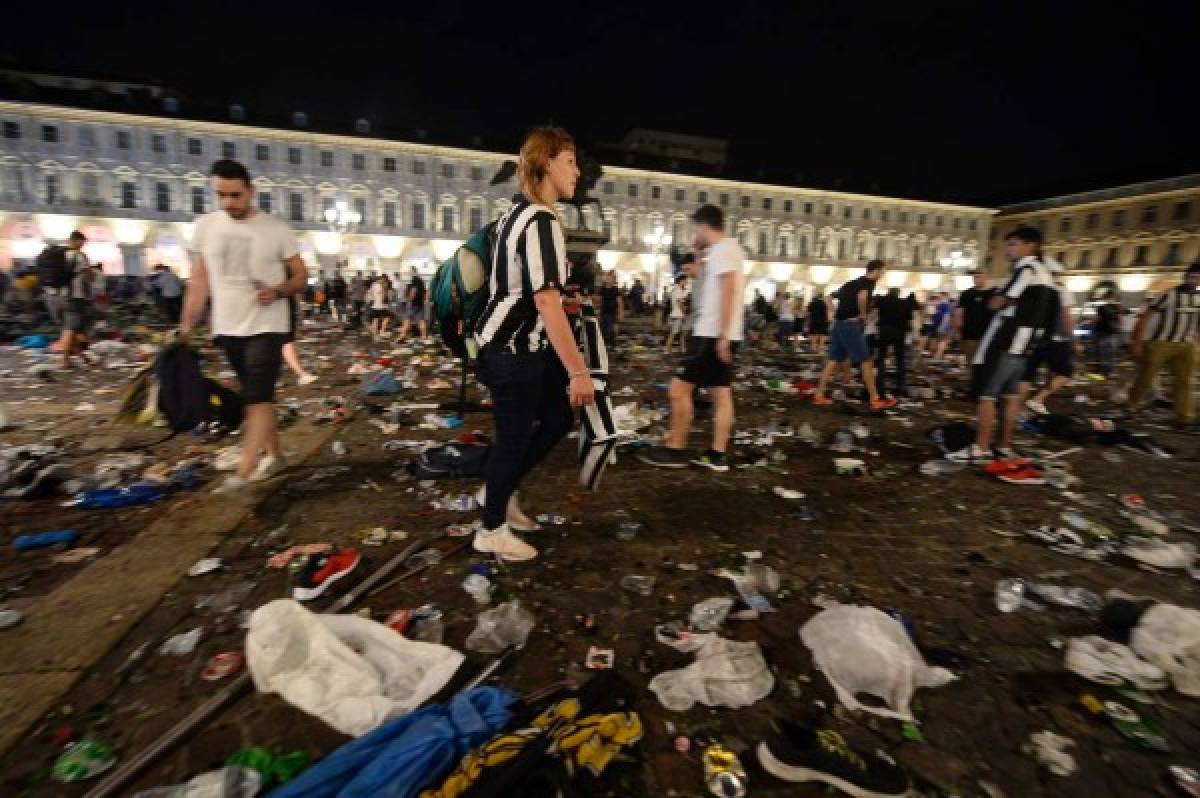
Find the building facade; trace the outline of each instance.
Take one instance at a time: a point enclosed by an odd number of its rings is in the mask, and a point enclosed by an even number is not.
[[[0,268],[13,268],[78,227],[89,236],[89,255],[112,273],[142,273],[159,261],[188,274],[187,246],[195,216],[215,209],[206,174],[213,160],[228,157],[244,162],[253,176],[259,208],[285,218],[299,234],[305,259],[315,272],[342,263],[352,270],[429,273],[470,233],[505,211],[516,188],[514,181],[492,187],[490,178],[514,155],[360,136],[350,136],[15,102],[0,102]],[[616,269],[624,282],[640,276],[653,285],[665,277],[667,237],[687,245],[689,214],[700,204],[713,203],[726,210],[730,229],[750,255],[748,287],[772,292],[781,284],[793,289],[840,284],[870,258],[886,258],[893,268],[889,283],[928,290],[961,282],[961,272],[977,263],[985,251],[993,212],[984,208],[698,177],[608,165],[594,193],[602,205],[585,207],[581,221],[573,208],[561,209],[565,223],[605,230],[610,241],[596,258],[604,269]],[[326,222],[325,211],[342,203],[362,219],[352,230],[335,230]]]
[[[1196,174],[1023,203],[1002,208],[995,219],[986,263],[994,270],[1005,264],[1003,235],[1019,225],[1030,225],[1043,231],[1045,252],[1065,266],[1068,285],[1076,292],[1086,292],[1103,279],[1114,281],[1125,300],[1135,303],[1146,294],[1179,282],[1179,274],[1189,264],[1200,261],[1200,174]]]

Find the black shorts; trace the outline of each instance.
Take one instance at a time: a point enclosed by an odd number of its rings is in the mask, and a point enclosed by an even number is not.
[[[380,319],[390,318],[391,312],[387,309],[379,309],[371,308],[369,317],[372,321]]]
[[[274,402],[275,391],[282,364],[282,348],[289,338],[287,333],[262,333],[250,336],[219,336],[215,341],[224,351],[240,382],[243,401],[248,405]]]
[[[829,334],[830,324],[826,321],[816,321],[808,323],[808,334],[816,336],[825,336]]]
[[[706,387],[727,387],[731,385],[734,371],[734,364],[721,362],[716,353],[716,338],[692,336],[689,340],[688,351],[677,374],[678,378],[694,385]],[[739,342],[730,342],[731,350],[735,360]]]
[[[1039,368],[1044,364],[1052,375],[1067,377],[1073,376],[1073,346],[1071,341],[1045,341],[1036,347],[1035,351],[1028,359],[1023,381],[1031,384],[1036,378]]]
[[[68,331],[74,333],[86,333],[90,328],[92,321],[92,310],[88,301],[80,299],[68,299],[63,312],[63,327]]]

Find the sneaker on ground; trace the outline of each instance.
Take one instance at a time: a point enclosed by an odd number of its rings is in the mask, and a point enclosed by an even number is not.
[[[814,393],[810,400],[814,405],[823,406],[829,406],[835,403],[833,400],[824,395]]]
[[[871,410],[881,410],[893,407],[897,404],[897,400],[892,398],[886,398],[882,397],[871,401],[869,405]]]
[[[1191,543],[1173,543],[1153,538],[1138,538],[1124,547],[1122,551],[1125,555],[1149,565],[1161,568],[1190,568],[1197,556],[1196,546]]]
[[[1006,471],[996,475],[999,480],[1012,484],[1033,485],[1044,485],[1046,481],[1042,472],[1030,466],[1025,466],[1014,470]]]
[[[1022,458],[1002,458],[995,460],[984,467],[985,472],[992,475],[997,475],[1022,470],[1030,466],[1030,460]]]
[[[1150,690],[1165,689],[1169,683],[1163,669],[1140,659],[1128,646],[1094,635],[1072,638],[1068,642],[1065,658],[1065,668],[1093,682],[1111,686],[1120,686],[1127,683],[1139,689]]]
[[[687,451],[663,446],[655,446],[640,452],[637,456],[640,461],[653,466],[668,468],[685,468],[690,463]]]
[[[216,494],[221,494],[226,495],[239,493],[249,487],[251,483],[250,479],[245,479],[235,474],[231,474],[226,478],[224,482],[213,491]]]
[[[1044,403],[1033,399],[1029,399],[1024,403],[1027,409],[1039,416],[1049,415],[1049,412]]]
[[[713,471],[721,473],[729,471],[729,466],[725,454],[712,449],[709,449],[698,457],[691,460],[692,464],[707,468]]]
[[[305,373],[298,378],[298,385],[305,386],[313,383],[320,379],[318,375],[311,373]]]
[[[783,720],[781,733],[770,736],[757,747],[758,760],[767,772],[782,780],[795,783],[822,782],[856,798],[904,798],[911,795],[908,778],[904,770],[880,753],[865,755],[853,750],[840,734],[831,730],[816,730]]]
[[[986,464],[992,462],[993,458],[990,451],[984,449],[973,443],[968,446],[954,452],[947,453],[946,459],[956,462],[960,462],[978,464]]]
[[[249,478],[247,482],[261,482],[272,478],[287,468],[287,463],[282,454],[278,456],[266,455],[260,458],[259,462],[255,470]]]
[[[518,492],[513,492],[506,507],[506,522],[513,531],[525,533],[539,531],[544,528],[522,511],[519,505]],[[474,497],[481,509],[486,504],[486,484],[478,489]]]
[[[512,562],[522,562],[535,559],[538,554],[537,549],[515,536],[507,523],[492,531],[482,530],[476,533],[473,543],[473,547],[477,552],[494,554],[500,560]]]
[[[309,562],[297,577],[296,585],[293,589],[293,597],[298,601],[311,601],[321,597],[336,583],[354,571],[361,561],[361,557],[355,549],[345,549],[314,557]]]

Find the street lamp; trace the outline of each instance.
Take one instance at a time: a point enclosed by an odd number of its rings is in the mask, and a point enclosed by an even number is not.
[[[362,221],[362,215],[355,210],[351,209],[348,203],[343,200],[338,200],[333,207],[324,210],[324,217],[332,231],[343,233],[349,232]]]
[[[974,261],[972,258],[965,256],[963,252],[959,250],[955,250],[950,253],[949,257],[940,258],[939,261],[944,270],[953,272],[967,269],[973,265]]]
[[[661,263],[659,256],[669,248],[673,240],[672,236],[665,233],[664,227],[660,225],[655,228],[653,232],[644,236],[643,240],[654,256],[654,291],[653,295],[657,300],[661,287],[661,276],[660,271]]]

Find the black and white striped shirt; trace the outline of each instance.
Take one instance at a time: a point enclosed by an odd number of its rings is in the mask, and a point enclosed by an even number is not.
[[[561,289],[567,266],[564,234],[556,215],[547,207],[521,196],[499,221],[489,284],[490,297],[477,325],[475,337],[481,348],[487,346],[511,352],[538,352],[547,344],[544,325],[534,302],[534,294],[550,288]]]
[[[1200,323],[1200,291],[1193,290],[1189,285],[1183,284],[1160,295],[1149,303],[1148,310],[1153,316],[1146,340],[1170,342],[1192,342],[1196,340],[1198,327]]]
[[[1012,276],[998,294],[1009,300],[1009,304],[993,317],[982,339],[974,361],[975,365],[981,365],[1001,353],[1027,357],[1041,340],[1051,334],[1060,325],[1061,311],[1060,297],[1051,273],[1042,260],[1033,256],[1025,256],[1014,264]]]

